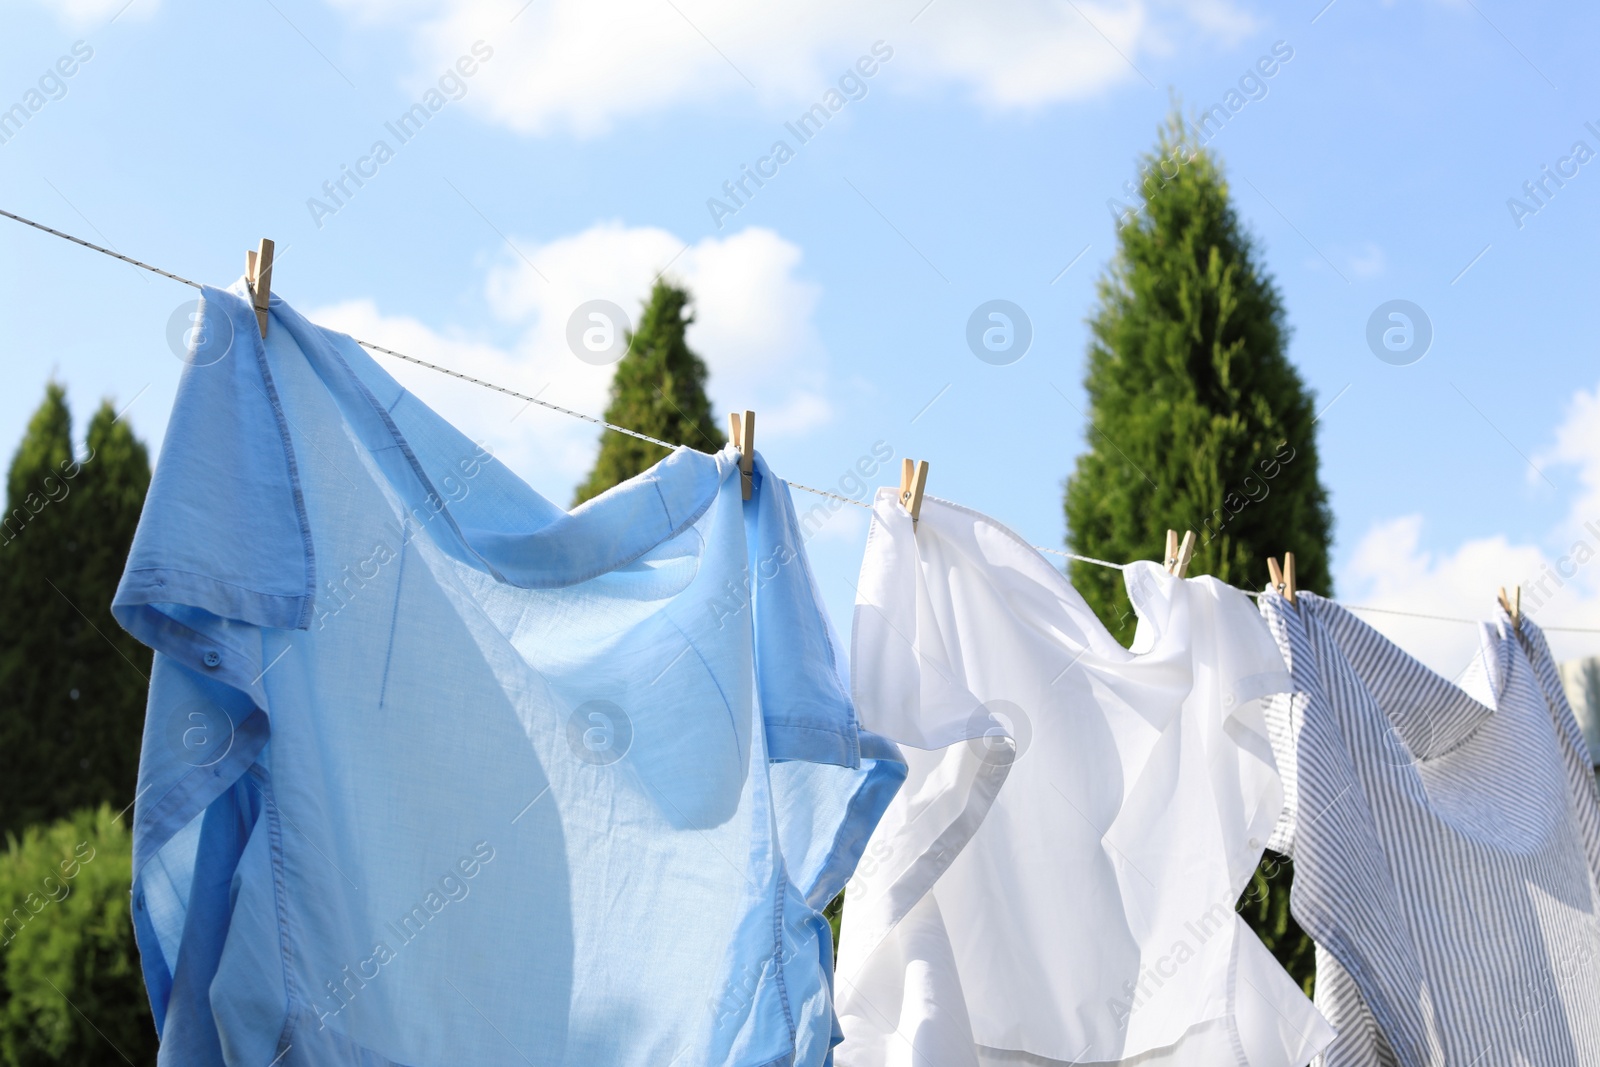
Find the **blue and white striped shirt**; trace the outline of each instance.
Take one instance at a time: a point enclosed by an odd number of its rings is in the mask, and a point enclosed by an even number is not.
[[[1481,627],[1479,651],[1460,686],[1434,673],[1336,603],[1303,593],[1296,609],[1280,596],[1264,595],[1259,603],[1291,670],[1295,692],[1275,699],[1268,716],[1286,795],[1286,811],[1269,845],[1293,857],[1292,913],[1318,944],[1316,1003],[1341,1033],[1324,1054],[1323,1067],[1522,1067],[1600,1064],[1600,892],[1600,814],[1587,751],[1541,631],[1526,619],[1518,633],[1505,615]]]

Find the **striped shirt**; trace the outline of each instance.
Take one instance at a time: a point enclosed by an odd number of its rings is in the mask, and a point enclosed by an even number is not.
[[[1287,796],[1285,812],[1268,846],[1293,856],[1292,913],[1318,944],[1316,1002],[1340,1033],[1324,1054],[1322,1067],[1552,1067],[1600,1063],[1600,891],[1600,813],[1587,750],[1541,631],[1526,619],[1518,633],[1504,614],[1480,630],[1480,649],[1459,685],[1439,676],[1335,603],[1303,592],[1297,610],[1280,596],[1264,595],[1259,604],[1291,670],[1295,692],[1274,699],[1267,718]]]

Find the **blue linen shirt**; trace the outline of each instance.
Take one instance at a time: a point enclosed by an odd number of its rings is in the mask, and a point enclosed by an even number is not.
[[[396,383],[351,338],[314,326],[274,295],[267,339],[239,293],[205,289],[198,333],[113,610],[121,625],[156,650],[135,805],[133,915],[165,1064],[323,1065],[808,1065],[829,1063],[836,1042],[829,929],[819,910],[841,889],[906,769],[895,746],[859,729],[786,486],[755,456],[754,498],[742,501],[735,450],[709,455],[685,449],[570,513],[546,500]]]

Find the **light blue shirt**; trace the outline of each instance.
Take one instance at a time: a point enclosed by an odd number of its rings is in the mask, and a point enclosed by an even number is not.
[[[401,387],[349,338],[312,325],[275,296],[266,341],[240,295],[206,288],[193,362],[186,370],[113,612],[129,631],[156,650],[134,823],[134,918],[165,1064],[316,1065],[810,1065],[827,1063],[836,1040],[829,930],[819,911],[843,885],[906,770],[894,746],[858,728],[838,644],[822,612],[787,487],[755,456],[755,494],[743,502],[734,450],[710,456],[686,449],[570,513],[546,500]]]

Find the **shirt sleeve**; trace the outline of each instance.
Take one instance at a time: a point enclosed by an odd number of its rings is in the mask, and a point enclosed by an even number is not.
[[[245,779],[269,738],[267,702],[261,683],[271,633],[307,628],[313,608],[314,571],[310,533],[289,432],[253,311],[237,294],[206,288],[163,444],[112,610],[120,625],[155,651],[141,752],[133,831],[133,916],[144,975],[160,1033],[176,1047],[217,1046],[205,995],[228,924],[195,917],[226,916],[238,846],[256,820]]]
[[[755,634],[758,689],[771,759],[792,759],[856,768],[861,758],[856,712],[841,675],[843,659],[829,624],[804,551],[797,518],[787,483],[774,476],[759,454],[754,458],[757,507],[746,509],[751,559],[751,576],[755,597]]]
[[[252,310],[239,296],[207,287],[202,294],[197,342],[181,378],[163,445],[112,611],[120,623],[140,641],[211,677],[251,679],[254,674],[241,674],[249,651],[235,639],[237,625],[303,630],[311,620],[314,574],[310,533],[298,483],[293,446]]]
[[[848,685],[846,663],[809,566],[788,484],[774,476],[758,454],[755,458],[754,508],[745,508],[754,600],[757,688],[770,759],[775,814],[788,877],[810,907],[820,912],[852,876],[873,832],[905,778],[908,767],[894,743],[860,729]]]

